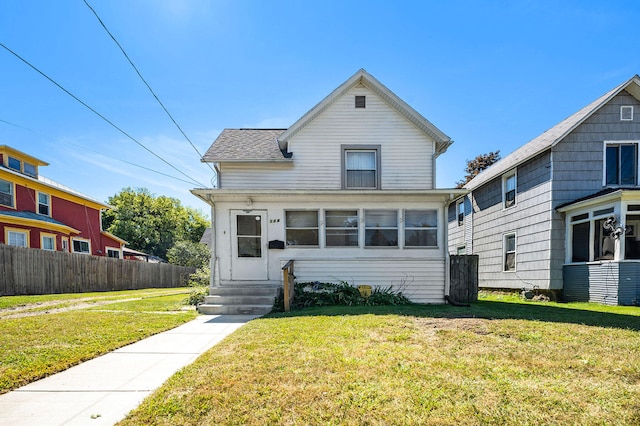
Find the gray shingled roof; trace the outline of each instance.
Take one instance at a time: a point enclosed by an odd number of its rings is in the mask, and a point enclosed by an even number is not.
[[[499,176],[550,148],[559,142],[603,105],[623,90],[628,88],[631,84],[640,85],[640,78],[636,75],[605,94],[588,105],[514,151],[478,175],[463,187],[469,189],[474,189],[496,177]],[[635,87],[632,94],[638,93]]]
[[[292,161],[284,157],[280,149],[276,138],[283,133],[286,129],[224,129],[201,159],[205,162],[264,161]]]

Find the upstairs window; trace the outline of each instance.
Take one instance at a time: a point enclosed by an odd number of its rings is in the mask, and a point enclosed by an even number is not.
[[[12,157],[8,157],[8,166],[9,168],[19,172],[22,172],[21,162],[19,159]]]
[[[355,98],[355,108],[366,108],[366,96],[362,95],[356,95]]]
[[[24,162],[23,165],[23,170],[24,174],[28,175],[32,177],[37,177],[36,168],[36,166],[35,165]]]
[[[13,183],[4,180],[0,180],[0,205],[8,207],[14,207]]]
[[[623,121],[633,121],[633,112],[634,114],[633,106],[621,106],[620,109],[620,120]]]
[[[456,205],[458,226],[459,225],[460,226],[464,225],[464,199],[459,201],[458,201]]]
[[[376,146],[342,146],[343,154],[342,158],[343,164],[343,189],[380,189],[380,145]]]
[[[48,194],[42,193],[38,193],[38,213],[42,215],[49,216],[50,216],[50,197]]]
[[[511,172],[503,177],[503,202],[504,208],[514,207],[516,203],[517,181],[516,174],[515,170]]]
[[[637,143],[615,143],[607,142],[605,146],[605,185],[636,185],[638,176],[638,162]]]

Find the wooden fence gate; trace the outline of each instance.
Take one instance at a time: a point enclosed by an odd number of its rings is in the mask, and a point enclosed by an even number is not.
[[[470,303],[478,301],[478,255],[452,255],[450,258],[450,287],[449,296],[453,301],[461,303]]]

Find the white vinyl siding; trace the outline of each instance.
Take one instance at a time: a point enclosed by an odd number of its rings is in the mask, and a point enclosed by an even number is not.
[[[220,188],[228,189],[342,189],[341,145],[380,145],[380,189],[433,189],[433,164],[434,142],[372,92],[362,87],[351,89],[289,140],[289,150],[293,155],[291,163],[221,163]],[[367,96],[366,109],[354,109],[354,98],[355,94]]]

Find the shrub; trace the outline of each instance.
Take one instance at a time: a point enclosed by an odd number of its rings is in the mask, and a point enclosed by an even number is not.
[[[331,283],[310,282],[294,284],[294,298],[291,309],[301,309],[307,307],[314,307],[336,305],[344,305],[348,306],[365,305],[373,306],[380,305],[400,305],[413,303],[399,290],[394,290],[392,286],[382,288],[380,287],[374,287],[369,297],[363,297],[357,287],[350,284],[342,280],[339,284]],[[284,311],[284,297],[281,292],[276,299],[274,305],[273,312],[280,312]]]
[[[204,297],[208,295],[209,290],[210,270],[208,266],[197,268],[196,272],[190,275],[188,281],[188,286],[192,288],[187,299],[185,301],[186,304],[192,305],[196,305],[204,301]]]

